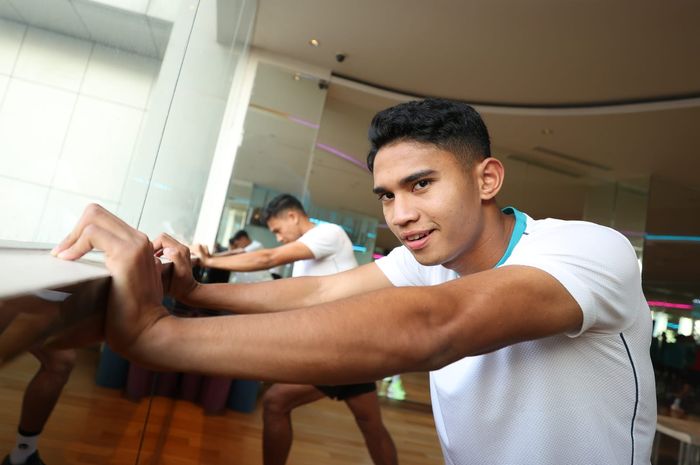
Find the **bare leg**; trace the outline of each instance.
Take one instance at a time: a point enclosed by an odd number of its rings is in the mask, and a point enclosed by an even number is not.
[[[40,361],[40,368],[25,389],[22,405],[16,446],[3,461],[3,465],[10,464],[24,464],[28,459],[32,463],[41,463],[37,451],[39,436],[52,412],[69,377],[75,362],[75,350],[64,350],[37,348],[30,352]]]
[[[291,448],[293,434],[291,420],[291,411],[295,408],[323,398],[324,394],[313,386],[309,385],[275,384],[269,388],[263,397],[263,465],[285,465]]]
[[[388,431],[382,421],[380,409],[376,391],[363,394],[346,399],[344,400],[351,410],[360,429],[364,437],[367,448],[375,465],[397,465],[398,461],[396,448],[392,439]]]
[[[75,350],[55,350],[39,349],[31,351],[41,363],[39,370],[26,387],[23,400],[19,428],[24,431],[38,433],[42,431],[45,424],[53,410],[69,377],[75,362]]]

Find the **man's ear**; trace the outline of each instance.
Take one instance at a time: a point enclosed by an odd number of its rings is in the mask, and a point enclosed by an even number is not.
[[[492,157],[488,157],[483,160],[476,168],[479,183],[480,195],[482,200],[490,200],[494,198],[500,190],[502,186],[505,174],[504,167],[500,160]]]
[[[297,211],[292,209],[288,210],[287,210],[286,214],[288,219],[290,219],[293,223],[294,224],[298,224],[299,222],[299,215]]]

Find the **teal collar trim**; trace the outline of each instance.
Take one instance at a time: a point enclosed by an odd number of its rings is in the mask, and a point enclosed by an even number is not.
[[[500,266],[508,259],[524,233],[526,229],[526,215],[515,208],[510,206],[502,209],[505,214],[513,214],[515,217],[515,225],[507,248],[504,254],[495,266],[496,267]]]

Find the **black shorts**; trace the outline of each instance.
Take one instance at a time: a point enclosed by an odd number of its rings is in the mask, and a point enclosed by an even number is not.
[[[342,401],[352,397],[371,392],[376,391],[376,386],[374,382],[370,383],[343,385],[316,385],[315,387],[318,389],[331,399]]]

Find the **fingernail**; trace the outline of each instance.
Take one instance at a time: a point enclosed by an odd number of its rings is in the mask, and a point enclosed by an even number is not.
[[[58,252],[58,245],[54,247],[50,252],[51,255],[56,256]]]

